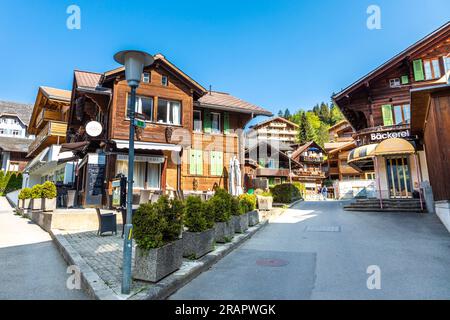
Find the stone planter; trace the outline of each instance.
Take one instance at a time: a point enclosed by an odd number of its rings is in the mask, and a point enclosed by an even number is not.
[[[183,256],[185,257],[197,259],[214,250],[214,246],[215,236],[215,229],[210,229],[202,232],[184,232],[182,237],[183,243]]]
[[[254,210],[247,213],[248,217],[248,223],[250,227],[252,227],[259,224],[260,221],[259,214],[258,210]]]
[[[42,200],[42,210],[46,212],[53,211],[56,209],[56,198],[50,199],[45,199],[47,198],[43,199]]]
[[[24,209],[24,200],[20,199],[18,200],[17,209]]]
[[[244,233],[248,228],[249,223],[248,220],[248,215],[246,214],[242,214],[244,215],[234,216],[232,218],[233,224],[235,233]]]
[[[232,222],[232,220],[231,220],[227,222],[216,222],[215,227],[215,241],[219,243],[225,243],[231,241],[231,240],[234,236],[234,226]]]
[[[180,268],[182,264],[183,246],[182,240],[181,239],[167,244],[160,248],[147,250],[143,250],[136,246],[135,257],[135,265],[133,275],[134,279],[152,282],[157,282]]]
[[[43,199],[39,198],[34,198],[36,199],[32,199],[32,205],[31,203],[32,210],[37,211],[41,211],[42,209],[42,205]]]
[[[257,196],[258,204],[258,209],[261,210],[270,210],[272,209],[273,201],[273,197],[271,197]]]
[[[32,200],[31,202],[32,199],[24,199],[23,202],[23,209],[26,210],[31,208],[31,204]]]

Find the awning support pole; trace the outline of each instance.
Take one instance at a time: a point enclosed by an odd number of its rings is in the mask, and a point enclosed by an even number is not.
[[[421,209],[423,213],[424,208],[423,201],[422,193],[421,182],[422,184],[421,178],[421,174],[418,162],[417,153],[414,154],[414,159],[417,173],[419,185],[419,194]]]
[[[382,193],[381,189],[380,176],[378,162],[378,160],[376,156],[374,157],[375,171],[376,177],[379,194],[380,206],[381,209],[383,209]]]

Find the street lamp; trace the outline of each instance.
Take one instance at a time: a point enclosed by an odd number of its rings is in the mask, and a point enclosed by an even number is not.
[[[129,140],[128,171],[128,184],[126,224],[125,225],[123,255],[122,282],[122,294],[130,294],[131,280],[132,240],[132,210],[133,188],[134,162],[134,146],[135,124],[135,112],[136,90],[140,83],[144,67],[151,65],[154,61],[154,57],[144,52],[132,50],[120,51],[114,55],[114,60],[120,64],[125,65],[125,77],[131,89],[130,100],[128,115],[130,119]]]
[[[289,159],[289,174],[290,182],[292,185],[292,168],[291,163],[292,153],[294,152],[290,151],[287,151],[286,153]]]

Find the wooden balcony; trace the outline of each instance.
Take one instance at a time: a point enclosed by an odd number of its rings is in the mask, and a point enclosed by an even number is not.
[[[324,161],[324,157],[305,156],[300,156],[299,158],[299,162],[314,163],[323,163]]]
[[[390,138],[402,138],[406,139],[410,138],[410,124],[398,124],[400,125],[386,126],[381,126],[366,128],[361,130],[354,134],[354,138],[358,141],[359,145],[363,145],[382,142],[380,141]]]
[[[43,108],[36,118],[36,127],[38,130],[42,128],[49,121],[58,121],[62,120],[62,115],[60,110],[52,110],[47,108]]]
[[[262,168],[258,168],[256,171],[256,175],[258,176],[273,177],[289,177],[289,169],[276,169]]]
[[[45,148],[53,144],[60,144],[65,142],[66,133],[67,129],[67,123],[58,121],[49,121],[44,127],[36,136],[35,141],[29,146],[28,153],[27,157],[34,157]]]
[[[296,170],[295,169],[294,174],[300,177],[304,177],[319,178],[323,178],[323,180],[326,176],[325,177],[325,172],[321,171],[303,170]]]

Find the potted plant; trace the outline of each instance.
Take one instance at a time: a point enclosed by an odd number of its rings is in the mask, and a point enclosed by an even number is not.
[[[181,267],[182,263],[183,248],[180,236],[182,228],[183,203],[178,199],[169,200],[167,196],[163,196],[154,204],[145,204],[141,205],[133,216],[133,223],[134,227],[133,232],[136,243],[135,260],[135,265],[133,275],[135,279],[153,282],[157,282]]]
[[[18,204],[19,209],[29,209],[30,207],[31,197],[32,193],[30,188],[25,188],[21,190],[18,196],[19,202],[19,206]]]
[[[31,188],[31,192],[32,204],[31,206],[33,211],[42,210],[42,185],[37,184]]]
[[[231,220],[231,196],[226,190],[222,189],[218,189],[215,194],[208,202],[215,219],[215,241],[221,243],[225,243],[231,241],[234,235],[234,226]]]
[[[199,197],[191,196],[186,199],[185,205],[184,224],[187,229],[183,234],[182,238],[183,240],[183,256],[188,258],[197,259],[212,251],[214,247],[215,234],[214,225],[214,215],[210,202],[203,202]]]
[[[232,197],[231,200],[231,211],[233,224],[235,233],[244,233],[248,228],[248,217],[247,212],[243,206],[241,206],[241,203],[238,197]]]
[[[271,193],[269,192],[263,192],[257,195],[257,199],[258,209],[261,210],[271,210],[273,206],[273,198]]]
[[[57,192],[56,187],[54,183],[50,181],[46,181],[42,186],[42,199],[43,197],[42,204],[42,210],[46,212],[49,211],[54,211],[56,208],[56,202]]]
[[[259,217],[259,213],[257,209],[256,211],[256,202],[257,200],[255,195],[248,194],[244,194],[239,197],[239,198],[241,210],[247,214],[248,218],[248,225],[251,227],[256,225],[260,223]]]

